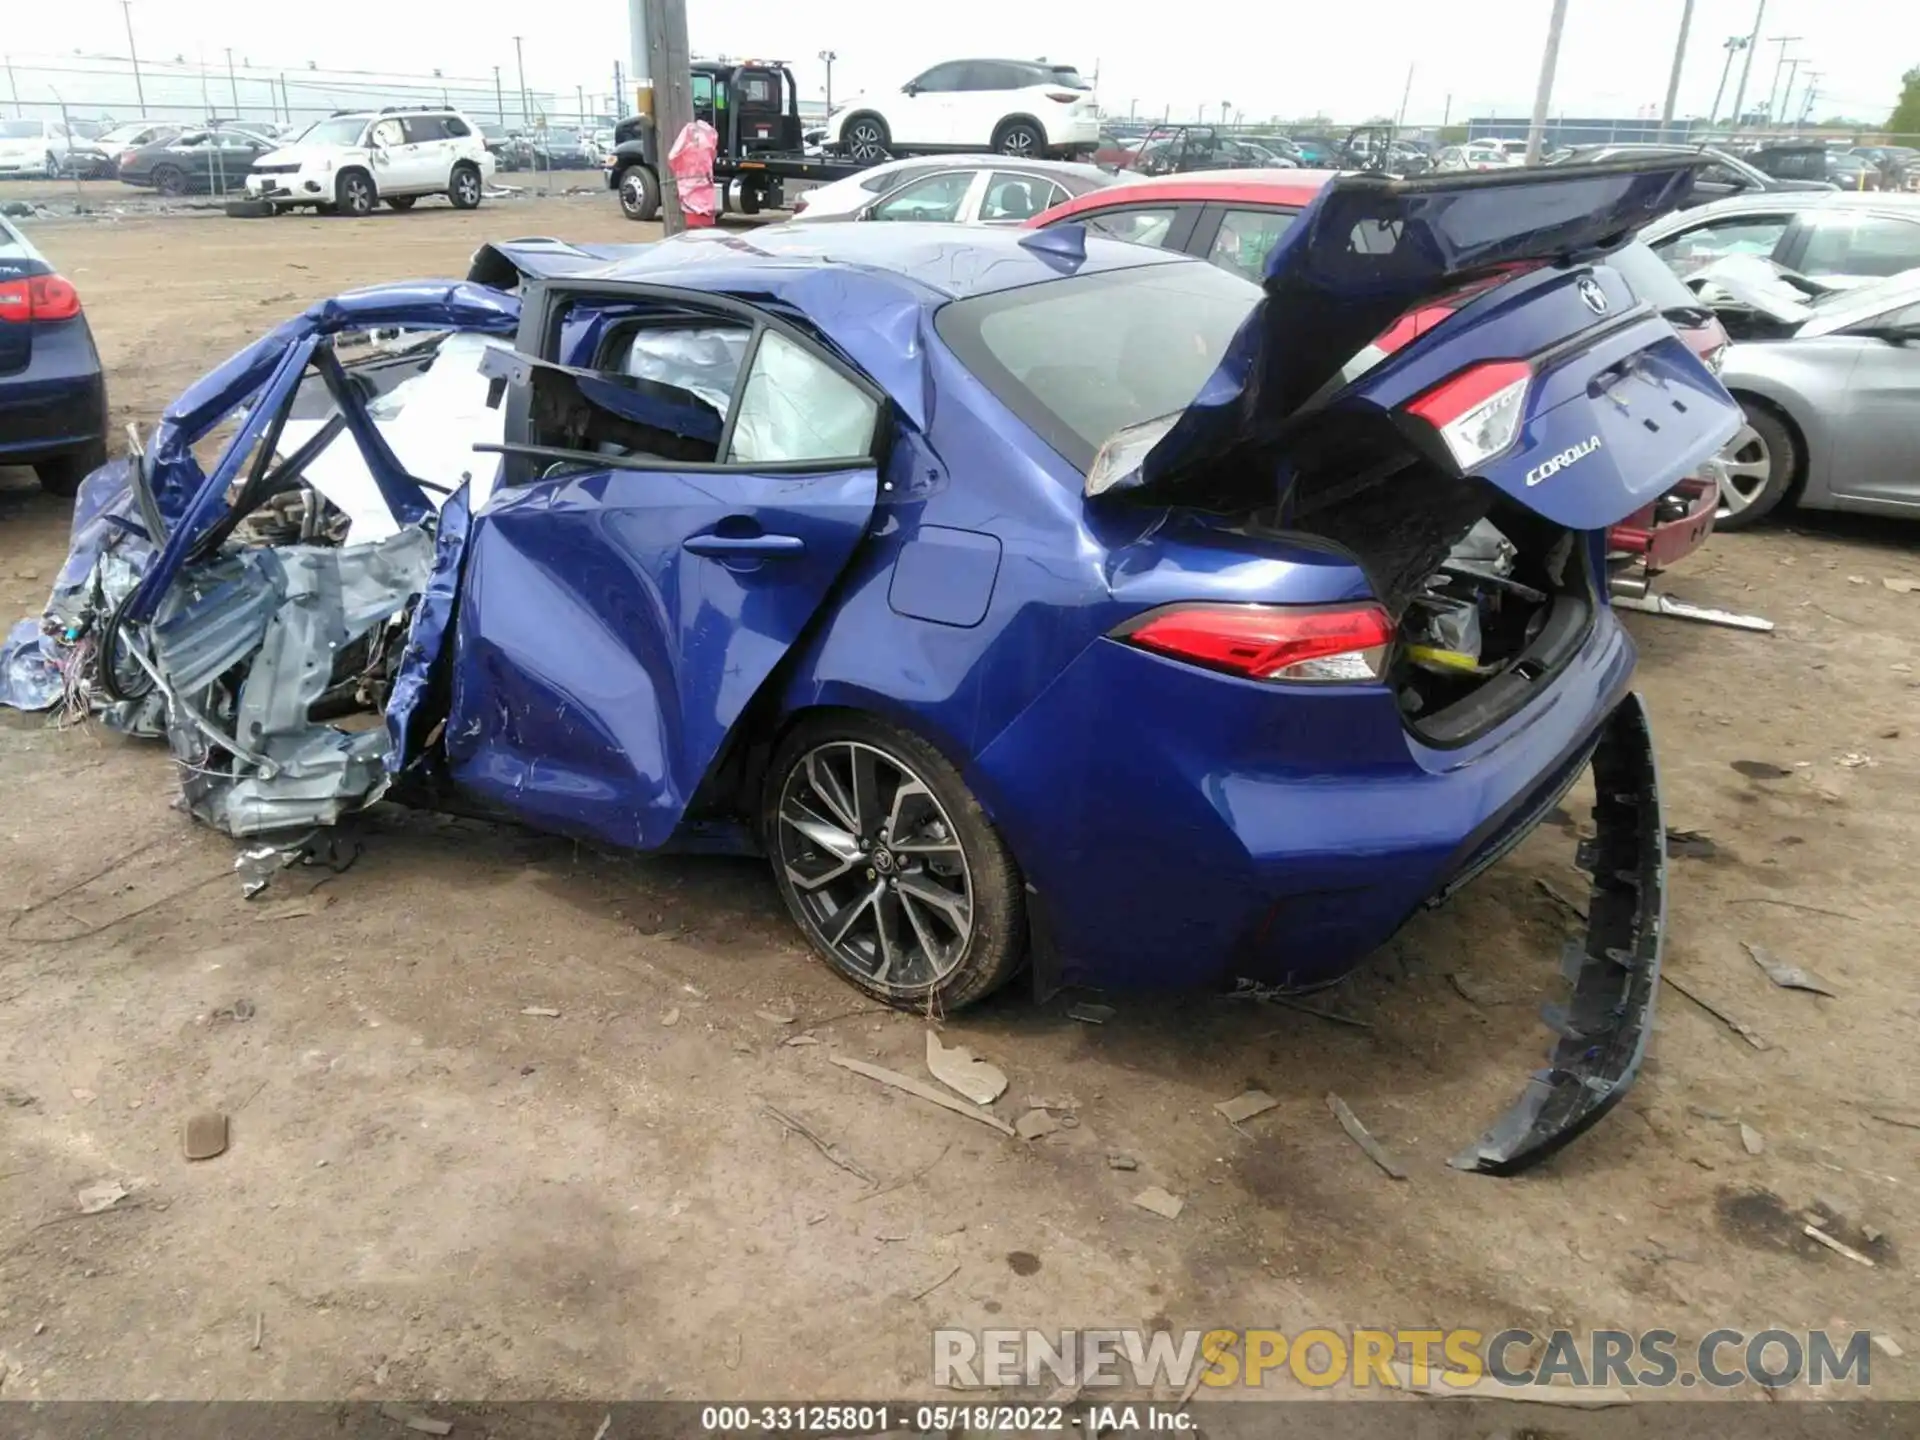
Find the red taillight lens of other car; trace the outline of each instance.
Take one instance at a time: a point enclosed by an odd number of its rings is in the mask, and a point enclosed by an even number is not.
[[[1382,607],[1371,602],[1341,606],[1219,605],[1173,605],[1149,613],[1114,631],[1114,637],[1134,646],[1202,666],[1251,679],[1317,683],[1370,682],[1380,679],[1394,634],[1393,622]]]
[[[73,318],[81,313],[81,304],[76,288],[60,275],[44,275],[0,283],[0,322],[56,321]]]

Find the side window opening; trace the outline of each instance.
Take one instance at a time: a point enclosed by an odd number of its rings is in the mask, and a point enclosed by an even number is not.
[[[394,147],[405,143],[406,137],[405,129],[400,121],[392,119],[382,119],[371,128],[370,141],[373,145],[381,147]]]
[[[445,136],[453,138],[468,138],[473,132],[465,121],[456,116],[442,117],[441,123]]]
[[[414,144],[434,142],[443,139],[446,133],[445,122],[437,116],[411,116],[405,118],[402,123],[406,141]]]
[[[802,344],[778,330],[731,317],[670,313],[620,317],[595,342],[595,305],[580,305],[562,319],[562,334],[574,337],[564,348],[592,362],[589,369],[550,363],[525,367],[529,390],[526,441],[543,452],[568,451],[576,460],[545,454],[543,471],[574,470],[599,460],[642,463],[753,466],[857,459],[872,454],[880,407],[868,391]]]

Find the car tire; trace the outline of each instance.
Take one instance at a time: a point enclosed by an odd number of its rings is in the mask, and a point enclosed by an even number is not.
[[[180,197],[188,193],[187,177],[184,171],[174,165],[164,164],[156,167],[152,173],[152,186],[158,194],[168,197]]]
[[[60,157],[53,152],[48,152],[45,156],[46,177],[50,180],[59,178],[61,171]]]
[[[1792,428],[1775,410],[1749,397],[1738,397],[1745,415],[1745,424],[1720,454],[1727,471],[1715,524],[1716,531],[1735,531],[1755,524],[1785,502],[1797,479],[1802,458],[1800,441]]]
[[[385,203],[396,212],[403,212],[411,209],[418,198],[414,196],[390,196],[385,198]]]
[[[335,213],[352,218],[363,218],[372,214],[379,199],[371,176],[361,169],[346,169],[337,176],[335,190]]]
[[[475,165],[462,163],[455,166],[450,177],[448,197],[454,208],[464,210],[477,209],[482,202],[484,185],[480,170]]]
[[[885,120],[869,112],[863,112],[847,119],[841,130],[841,148],[849,159],[867,162],[885,161],[889,156],[891,143],[890,129]]]
[[[34,466],[39,483],[48,494],[62,498],[74,498],[83,480],[108,460],[104,440],[95,440],[82,450],[39,462]]]
[[[643,164],[630,165],[620,176],[617,189],[623,213],[630,221],[651,221],[658,218],[661,199],[659,181],[653,171]]]
[[[801,721],[776,747],[760,804],[762,832],[778,888],[796,922],[828,967],[859,989],[891,1006],[921,1012],[952,1013],[987,996],[1014,975],[1024,955],[1026,934],[1024,882],[1007,845],[952,765],[927,741],[863,713],[837,712]],[[791,822],[796,816],[809,823],[805,833]],[[908,837],[886,832],[895,823]]]
[[[995,131],[991,147],[994,152],[1006,154],[1023,159],[1039,159],[1044,155],[1046,143],[1044,133],[1033,122],[1022,120],[1005,122]]]

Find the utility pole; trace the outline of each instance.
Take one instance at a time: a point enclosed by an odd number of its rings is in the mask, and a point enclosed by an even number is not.
[[[612,101],[613,113],[616,123],[625,118],[626,112],[625,93],[622,66],[617,59],[613,66],[613,84]]]
[[[526,84],[524,68],[523,37],[516,34],[513,38],[515,44],[519,83],[520,98],[524,128],[532,129],[529,98]]]
[[[586,103],[583,86],[577,84],[576,89],[579,123],[582,129],[588,128]]]
[[[824,63],[826,72],[825,94],[827,111],[830,116],[833,110],[832,99],[832,67],[834,62],[838,57],[836,52],[830,49],[818,51],[818,58]]]
[[[234,66],[233,51],[231,47],[226,47],[225,50],[229,72],[231,97],[234,114],[236,120],[241,118],[240,104],[237,87],[237,79]]]
[[[1746,42],[1742,76],[1736,91],[1732,119],[1733,128],[1737,129],[1740,124],[1755,51],[1760,40],[1760,32],[1763,21],[1766,0],[1758,0],[1753,29]]]
[[[1776,69],[1770,89],[1767,105],[1767,114],[1770,122],[1785,113],[1784,101],[1779,111],[1775,111],[1775,102],[1778,97],[1781,73],[1787,61],[1786,52],[1787,46],[1803,38],[1798,36],[1776,36],[1767,38],[1769,43],[1775,43],[1780,47],[1776,62]]]
[[[1791,93],[1800,66],[1805,62],[1803,57],[1796,57],[1790,60],[1785,92],[1781,95],[1779,117],[1782,124],[1788,123],[1789,108]]]
[[[1410,99],[1410,94],[1415,74],[1416,67],[1414,63],[1410,63],[1408,70],[1401,103],[1397,115],[1395,125],[1396,132],[1404,126],[1406,113]]]
[[[293,124],[293,118],[289,92],[286,79],[285,72],[281,72],[279,79],[282,105],[289,125]]]
[[[9,82],[9,86],[16,118],[23,118],[23,111],[18,97],[17,84],[11,63],[10,54],[4,60]]]
[[[1730,36],[1723,44],[1726,54],[1723,71],[1709,118],[1710,123],[1717,123],[1720,112],[1720,106],[1730,74],[1731,65],[1735,55],[1747,46],[1746,36]]]
[[[498,123],[504,127],[505,122],[503,89],[501,77],[501,66],[495,65],[493,69],[496,85],[496,106]]]
[[[1446,129],[1450,122],[1450,117],[1452,96],[1450,92],[1446,96],[1443,113],[1442,129]]]
[[[655,124],[654,86],[648,8],[648,0],[629,0],[629,63],[636,117],[640,120],[639,137],[643,143],[653,139],[652,150],[664,183],[664,147],[658,143]]]
[[[1809,121],[1818,92],[1817,81],[1823,77],[1823,73],[1810,70],[1807,89],[1798,122],[1803,125]]]
[[[1662,131],[1664,137],[1670,129],[1675,112],[1694,7],[1694,0],[1685,0],[1662,114]]]
[[[1528,133],[1525,160],[1528,165],[1539,164],[1544,144],[1544,137],[1559,49],[1564,26],[1568,0],[1554,0]]]
[[[137,96],[142,118],[146,118],[144,91],[131,20],[131,0],[121,0],[122,5]]]
[[[685,0],[643,0],[646,9],[645,30],[649,44],[649,72],[655,122],[663,231],[671,237],[686,229],[675,180],[666,162],[667,152],[693,118],[690,87],[690,62]]]

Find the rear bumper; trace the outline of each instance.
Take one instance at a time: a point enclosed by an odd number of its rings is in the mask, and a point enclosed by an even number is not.
[[[1651,575],[1666,571],[1703,547],[1711,535],[1719,502],[1721,463],[1711,460],[1700,475],[1684,480],[1655,504],[1646,507],[1608,532],[1609,557],[1632,561]]]
[[[1512,1174],[1548,1156],[1594,1125],[1619,1101],[1638,1074],[1649,1039],[1662,958],[1665,914],[1665,832],[1651,731],[1642,701],[1632,694],[1608,718],[1593,754],[1596,836],[1581,845],[1580,864],[1592,876],[1586,933],[1562,958],[1562,969],[1572,988],[1568,1005],[1549,1007],[1544,1017],[1557,1036],[1546,1068],[1532,1075],[1516,1104],[1476,1141],[1449,1163],[1457,1168],[1498,1175]]]
[[[33,358],[24,372],[0,378],[0,464],[26,464],[82,450],[105,438],[107,426],[105,385],[96,351],[83,319],[36,327]]]
[[[980,753],[969,781],[1009,840],[1028,880],[1047,958],[1059,982],[1117,988],[1208,988],[1243,976],[1307,989],[1339,979],[1385,942],[1422,906],[1442,897],[1519,842],[1579,777],[1609,717],[1627,696],[1634,658],[1631,641],[1611,611],[1602,608],[1582,645],[1542,696],[1509,721],[1455,749],[1428,749],[1408,735],[1391,697],[1369,686],[1289,690],[1222,677],[1104,640],[1090,646],[1022,716]]]

